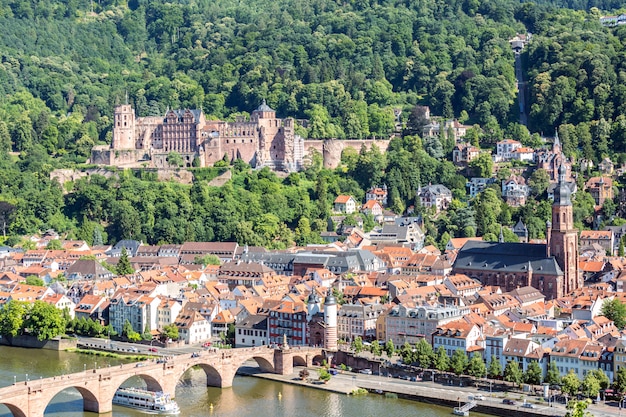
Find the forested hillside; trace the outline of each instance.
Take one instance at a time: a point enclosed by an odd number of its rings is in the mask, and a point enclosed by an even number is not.
[[[133,0],[125,2],[71,0],[1,1],[0,6],[0,154],[2,160],[0,201],[9,203],[0,214],[11,236],[53,227],[91,241],[94,227],[104,229],[112,242],[123,237],[142,238],[148,242],[221,239],[280,247],[292,239],[303,242],[314,240],[316,231],[324,230],[330,203],[338,191],[362,196],[366,187],[386,181],[390,188],[393,209],[401,211],[414,202],[416,188],[431,181],[443,182],[453,190],[459,204],[446,222],[429,226],[434,240],[444,231],[464,235],[492,232],[476,221],[466,203],[464,180],[443,157],[451,151],[450,143],[425,143],[413,136],[395,140],[387,157],[373,152],[345,156],[343,169],[328,173],[313,167],[305,175],[291,177],[289,186],[272,175],[241,172],[227,189],[211,189],[203,182],[190,187],[145,182],[123,173],[120,181],[95,178],[67,185],[69,193],[64,197],[59,186],[47,179],[51,169],[85,163],[93,144],[109,142],[113,106],[128,99],[140,116],[163,114],[167,108],[202,108],[209,117],[232,118],[237,113],[252,111],[265,98],[281,117],[310,119],[309,129],[299,128],[299,133],[312,138],[359,138],[388,136],[394,128],[394,109],[402,109],[405,122],[415,104],[430,106],[432,114],[480,125],[473,133],[474,141],[487,148],[506,135],[529,143],[530,133],[519,124],[513,54],[507,41],[517,33],[533,32],[534,36],[524,55],[530,92],[529,131],[550,133],[558,128],[568,155],[578,154],[596,161],[605,155],[626,151],[624,64],[626,28],[602,28],[597,20],[602,13],[590,7],[612,8],[614,1],[563,5],[587,10],[558,9],[556,2],[522,3],[506,0],[408,0],[370,1],[228,0],[163,3]],[[541,207],[531,205],[518,217],[545,218]],[[268,191],[278,193],[283,201],[255,200]],[[543,226],[539,223],[530,229],[539,236]],[[511,213],[504,208],[504,221],[511,222]]]

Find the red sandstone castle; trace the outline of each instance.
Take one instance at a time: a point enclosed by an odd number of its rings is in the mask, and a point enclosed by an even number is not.
[[[295,122],[293,118],[280,119],[276,117],[276,112],[263,101],[247,120],[240,116],[235,122],[215,121],[207,121],[201,110],[168,110],[165,116],[135,117],[134,109],[128,104],[116,106],[114,113],[113,137],[111,146],[96,146],[92,151],[91,163],[118,166],[146,166],[160,168],[168,167],[167,157],[172,151],[180,154],[186,167],[191,167],[194,161],[201,167],[210,166],[225,157],[232,161],[239,158],[255,167],[267,166],[277,170],[295,171],[301,169],[304,150],[304,139],[294,134]]]

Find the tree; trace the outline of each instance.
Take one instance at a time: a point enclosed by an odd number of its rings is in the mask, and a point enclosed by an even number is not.
[[[99,246],[103,245],[103,239],[102,232],[99,227],[95,226],[93,230],[93,246]]]
[[[211,265],[221,265],[221,262],[219,258],[215,255],[211,254],[206,254],[208,255],[200,256],[196,256],[194,259],[194,263],[198,265],[202,265],[206,266]]]
[[[487,372],[488,377],[493,379],[500,378],[502,375],[502,368],[499,360],[494,354],[493,356],[492,354]]]
[[[299,373],[299,376],[301,380],[306,380],[309,376],[310,375],[309,371],[305,368],[306,369],[302,369]]]
[[[405,342],[403,346],[401,347],[400,352],[399,352],[403,360],[403,363],[408,365],[413,363],[414,362],[414,358],[413,349],[409,343]]]
[[[362,352],[364,347],[363,344],[362,338],[359,336],[358,336],[352,341],[351,345],[351,349],[355,351],[354,352],[358,354],[358,353]]]
[[[541,196],[547,189],[549,185],[549,175],[545,169],[539,168],[534,171],[529,179],[528,185],[531,187],[532,193],[535,196]]]
[[[129,341],[133,342],[137,342],[141,340],[141,334],[135,331],[132,326],[129,320],[126,320],[123,327],[122,336],[126,338]]]
[[[45,283],[42,279],[35,275],[30,275],[26,277],[26,279],[25,283],[28,285],[43,287],[45,286]]]
[[[434,366],[438,371],[443,372],[447,372],[450,367],[450,359],[447,354],[445,349],[443,346],[439,346],[436,353],[434,361]]]
[[[623,329],[626,325],[626,307],[617,297],[612,299],[604,302],[601,310],[601,314],[614,322],[615,326],[619,329]]]
[[[331,375],[327,369],[328,368],[323,367],[318,370],[318,376],[320,381],[326,382],[330,380],[331,379]]]
[[[481,153],[478,157],[472,160],[469,164],[469,166],[477,177],[486,178],[491,178],[493,170],[493,161],[490,154],[486,153]]]
[[[416,345],[416,350],[415,355],[420,367],[425,369],[429,369],[432,363],[434,356],[432,345],[427,342],[423,337]]]
[[[533,385],[537,385],[541,384],[543,377],[543,372],[538,362],[533,360],[528,366],[527,370],[524,374],[524,382]]]
[[[51,305],[37,299],[33,304],[28,313],[28,316],[24,323],[25,327],[29,332],[37,337],[39,341],[49,340],[61,334],[65,331],[66,325],[62,311]]]
[[[406,124],[405,135],[416,135],[421,137],[423,134],[423,129],[426,125],[430,123],[429,108],[426,106],[415,105],[411,110]]]
[[[23,331],[24,318],[25,318],[28,310],[27,306],[24,302],[9,300],[0,311],[0,334],[15,337]]]
[[[388,357],[390,357],[394,355],[395,349],[393,342],[390,338],[386,343],[384,349],[384,350]]]
[[[619,392],[626,392],[626,368],[624,367],[620,367],[615,375],[613,385],[615,389]]]
[[[570,372],[562,378],[561,383],[561,391],[566,394],[572,396],[578,393],[579,387],[580,389],[581,382],[577,375],[571,369]]]
[[[467,373],[471,376],[475,378],[482,378],[486,375],[487,371],[486,366],[483,359],[481,355],[475,352],[472,356],[467,367]]]
[[[0,224],[2,225],[3,235],[6,238],[7,225],[10,225],[10,218],[13,213],[16,209],[16,206],[5,201],[0,201]]]
[[[378,340],[374,340],[371,345],[370,350],[373,356],[380,356],[382,352],[382,350],[380,344]]]
[[[173,151],[168,153],[166,160],[171,167],[179,168],[183,166],[184,162],[182,156],[177,152]]]
[[[585,411],[590,403],[590,399],[584,399],[579,401],[570,401],[567,405],[568,412],[566,413],[565,417],[593,417],[593,414]]]
[[[604,390],[608,388],[610,384],[610,380],[607,375],[606,375],[602,369],[598,369],[593,371],[593,373],[600,385],[600,389]]]
[[[505,381],[513,383],[515,386],[520,384],[523,379],[523,373],[519,366],[518,362],[515,360],[510,360],[507,364],[504,371],[504,379]]]
[[[450,362],[450,366],[456,375],[462,375],[467,367],[468,363],[468,359],[465,351],[460,349],[456,349],[452,356]]]
[[[548,368],[546,375],[545,382],[551,385],[559,385],[561,382],[561,377],[557,365],[555,361],[551,361]]]
[[[165,325],[162,330],[161,333],[165,340],[169,340],[176,341],[179,339],[179,330],[177,326],[173,324],[169,324],[171,325]]]
[[[116,268],[118,276],[119,275],[129,275],[134,273],[135,272],[130,263],[130,262],[127,251],[125,247],[124,248],[123,246],[121,255]]]
[[[586,396],[590,398],[595,398],[598,396],[600,389],[600,382],[595,376],[593,372],[588,372],[585,376],[582,382],[581,387],[582,393]]]

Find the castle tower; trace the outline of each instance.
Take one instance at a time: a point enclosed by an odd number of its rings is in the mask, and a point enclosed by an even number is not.
[[[114,112],[114,121],[113,134],[111,146],[112,149],[135,149],[135,112],[131,105],[127,104],[116,106]]]
[[[334,296],[332,294],[326,297],[324,308],[324,320],[326,325],[324,338],[325,342],[325,349],[332,350],[337,350],[338,347],[337,342],[338,337],[337,334],[337,302]]]
[[[552,226],[549,238],[549,255],[553,255],[564,274],[564,278],[561,289],[557,289],[555,296],[560,297],[568,294],[572,291],[582,286],[582,280],[579,276],[578,265],[578,234],[574,227],[573,218],[573,208],[571,198],[571,190],[565,180],[567,170],[564,164],[560,164],[559,171],[558,183],[554,193],[554,202],[552,208]]]

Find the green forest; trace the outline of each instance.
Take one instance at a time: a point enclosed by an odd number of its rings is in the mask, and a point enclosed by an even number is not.
[[[527,4],[509,0],[346,0],[208,1],[199,0],[179,2],[54,0],[0,0],[0,224],[10,244],[18,243],[18,236],[52,228],[89,242],[131,238],[150,243],[196,240],[236,240],[242,244],[278,247],[318,241],[320,231],[327,230],[332,200],[341,192],[361,198],[368,187],[385,183],[390,187],[391,208],[399,213],[415,203],[415,189],[430,182],[442,183],[454,191],[455,201],[450,211],[427,225],[430,240],[437,243],[449,236],[498,234],[495,224],[508,224],[522,217],[534,237],[541,237],[550,211],[540,192],[522,209],[513,210],[499,202],[497,186],[468,205],[464,179],[448,160],[453,145],[448,138],[424,142],[415,134],[412,108],[428,104],[432,114],[474,125],[470,140],[487,149],[506,136],[536,145],[538,134],[558,131],[567,155],[598,161],[608,155],[621,162],[626,154],[626,27],[604,28],[598,22],[601,15],[619,13],[617,1],[542,1]],[[394,109],[401,109],[406,135],[394,139],[386,156],[376,150],[344,153],[341,168],[328,172],[316,159],[306,171],[283,179],[266,170],[252,171],[238,160],[233,167],[234,179],[220,189],[199,178],[192,186],[154,181],[148,173],[120,171],[108,179],[96,176],[62,185],[48,179],[53,168],[83,168],[93,145],[110,143],[113,106],[129,100],[140,116],[162,115],[167,108],[202,108],[209,118],[230,119],[255,109],[263,99],[282,117],[310,120],[308,129],[299,126],[299,133],[310,138],[388,138],[394,129]],[[534,37],[522,54],[529,91],[529,127],[520,126],[513,52],[508,39],[530,31]],[[583,227],[591,209],[588,194],[577,195],[577,222]],[[211,169],[198,169],[196,178],[212,175]],[[476,218],[478,208],[486,213]]]

